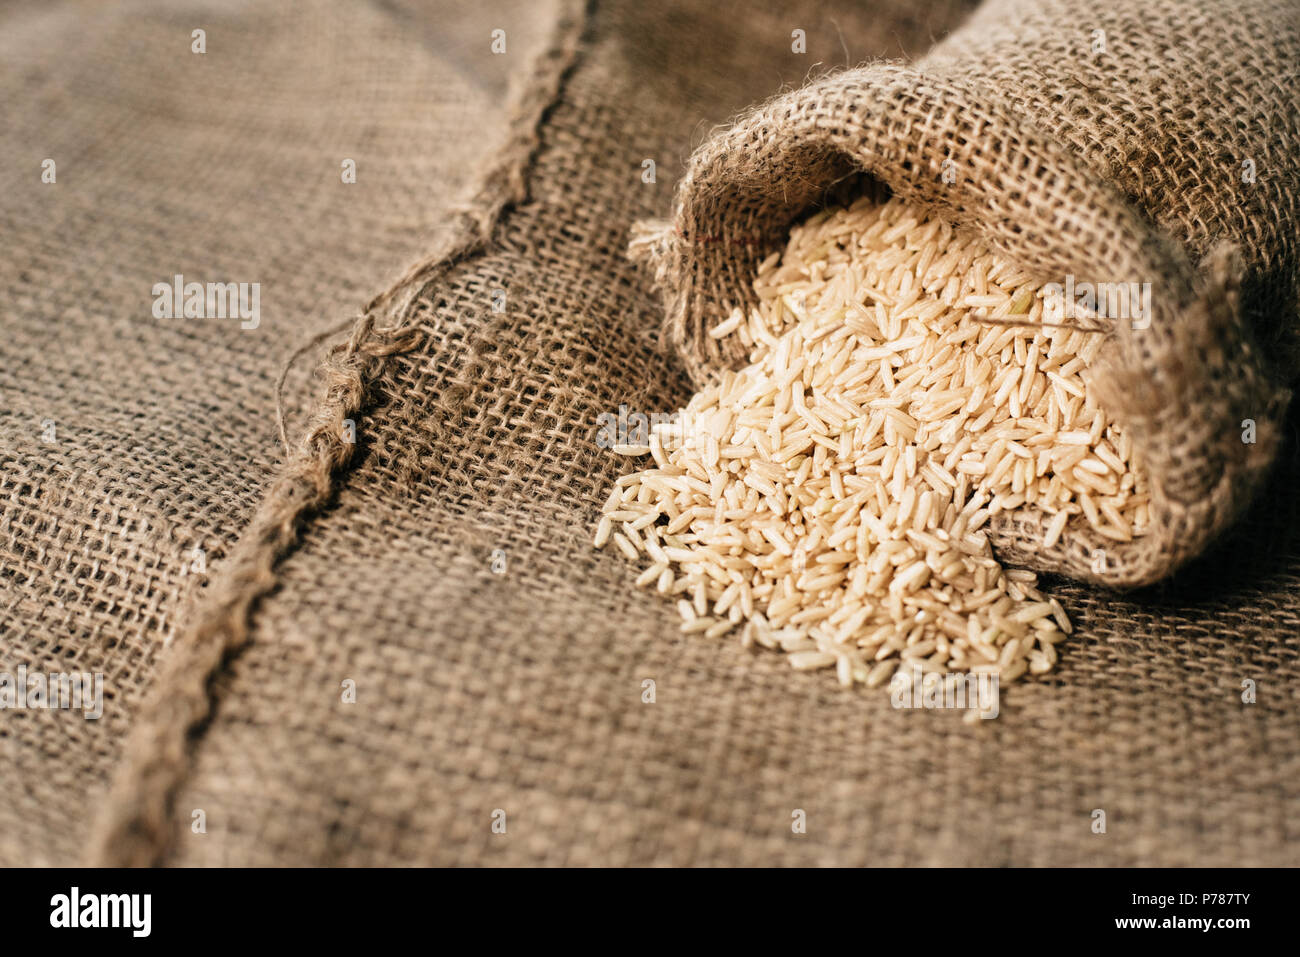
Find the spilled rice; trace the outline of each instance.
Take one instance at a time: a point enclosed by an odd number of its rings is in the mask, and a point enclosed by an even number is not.
[[[1039,592],[1032,572],[1005,569],[993,558],[985,527],[991,516],[1029,505],[1051,515],[1043,545],[1053,547],[1070,524],[1085,522],[1106,538],[1124,542],[1142,534],[1149,524],[1149,496],[1128,439],[1098,408],[1083,374],[1102,346],[1102,333],[1042,325],[1043,295],[1026,275],[971,237],[897,199],[821,213],[793,231],[788,246],[762,263],[754,285],[760,305],[747,316],[737,310],[710,334],[737,337],[750,352],[747,368],[722,374],[670,424],[657,424],[620,453],[653,457],[653,466],[619,479],[603,510],[594,544],[611,544],[644,569],[635,582],[675,600],[685,632],[714,637],[736,630],[744,644],[782,650],[796,670],[834,668],[842,684],[882,685],[901,667],[997,674],[1002,682],[1051,670],[1070,624],[1059,602]]]

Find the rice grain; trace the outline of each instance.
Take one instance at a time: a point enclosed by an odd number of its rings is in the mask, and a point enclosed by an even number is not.
[[[765,259],[753,283],[759,304],[746,315],[738,309],[708,333],[717,340],[736,335],[749,350],[749,366],[720,374],[690,400],[677,421],[655,424],[647,446],[615,446],[618,455],[653,455],[654,466],[619,479],[596,528],[596,548],[612,540],[630,561],[648,563],[635,582],[676,598],[684,632],[718,636],[739,626],[743,645],[784,650],[796,671],[834,667],[840,684],[883,685],[903,660],[929,671],[996,673],[1004,683],[1052,669],[1058,644],[1073,629],[1060,603],[1039,593],[1034,573],[1001,568],[982,529],[993,515],[1034,507],[1043,517],[1043,548],[1054,549],[1076,521],[1115,541],[1144,535],[1150,514],[1147,483],[1128,438],[1098,407],[1084,374],[1100,352],[1104,332],[1041,323],[1044,295],[1021,270],[963,234],[897,198],[823,213],[793,229],[786,249]]]

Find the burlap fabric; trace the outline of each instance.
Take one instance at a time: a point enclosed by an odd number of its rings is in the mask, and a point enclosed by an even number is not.
[[[318,331],[342,321],[447,233],[448,211],[472,185],[477,169],[508,132],[507,87],[522,77],[537,37],[547,35],[551,13],[532,2],[453,6],[436,23],[423,4],[8,3],[0,14],[0,216],[3,334],[0,338],[0,672],[103,672],[104,716],[96,722],[66,711],[0,710],[0,864],[72,864],[87,860],[90,831],[139,703],[187,617],[190,601],[221,568],[279,466],[274,383],[289,354]],[[244,331],[236,319],[154,319],[152,286],[179,273],[188,281],[260,283],[260,324]],[[288,420],[300,430],[315,353],[288,378]],[[512,56],[477,55],[494,26],[510,30]],[[343,183],[343,160],[357,162],[356,183]],[[205,30],[206,54],[192,53],[195,29]],[[45,159],[54,160],[54,183],[41,181]]]
[[[667,6],[619,3],[551,10],[503,140],[490,147],[474,198],[395,296],[380,300],[330,354],[314,387],[290,380],[290,395],[317,394],[313,419],[290,415],[290,434],[302,437],[259,505],[247,476],[241,533],[165,652],[151,698],[135,717],[119,771],[95,832],[97,861],[186,864],[1000,864],[1295,864],[1295,826],[1286,815],[1300,794],[1300,753],[1293,714],[1300,688],[1300,524],[1289,493],[1300,467],[1292,456],[1235,536],[1166,585],[1124,597],[1067,582],[1055,589],[1078,623],[1057,673],[1005,691],[1001,717],[972,728],[946,713],[894,710],[882,693],[845,693],[824,676],[795,675],[782,658],[679,635],[673,608],[630,587],[634,572],[620,556],[590,550],[593,517],[623,462],[596,447],[597,416],[619,408],[671,412],[691,393],[687,369],[660,332],[661,307],[645,276],[624,255],[633,222],[670,213],[670,190],[704,128],[823,63],[916,53],[958,19],[956,7],[922,19],[901,2],[746,17],[693,2]],[[269,393],[277,365],[269,357],[255,382]],[[227,447],[226,484],[248,450]],[[790,52],[792,30],[807,30],[808,54]],[[1241,702],[1243,679],[1257,682],[1257,702]],[[642,182],[643,159],[656,161],[656,182]],[[189,827],[196,809],[206,812],[206,834]],[[1107,832],[1094,833],[1095,810],[1107,812]],[[806,815],[806,833],[792,831],[795,811]],[[355,446],[339,427],[356,422]]]
[[[639,248],[653,262],[668,299],[670,332],[699,379],[718,366],[744,361],[739,342],[709,338],[706,329],[756,298],[745,281],[790,225],[852,170],[865,171],[894,191],[972,230],[1046,282],[1150,283],[1153,315],[1110,323],[1116,334],[1095,372],[1096,387],[1117,420],[1129,430],[1152,479],[1152,534],[1127,544],[1108,541],[1080,522],[1053,549],[1040,547],[1050,516],[1032,505],[999,519],[996,540],[1005,559],[1114,585],[1148,585],[1195,556],[1241,512],[1274,457],[1295,365],[1300,260],[1294,220],[1300,193],[1300,103],[1294,76],[1300,56],[1300,9],[1294,2],[1146,3],[999,0],[985,4],[969,24],[914,65],[882,64],[836,74],[756,108],[692,156],[670,223],[643,225]]]

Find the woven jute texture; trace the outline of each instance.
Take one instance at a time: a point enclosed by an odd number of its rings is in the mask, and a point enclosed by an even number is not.
[[[782,85],[797,88],[814,65],[917,53],[961,18],[957,6],[919,18],[909,4],[803,8],[745,19],[700,3],[649,6],[631,2],[559,7],[502,150],[496,151],[455,234],[411,274],[396,308],[369,311],[323,364],[315,414],[273,487],[182,633],[140,718],[97,832],[104,863],[237,864],[1295,864],[1300,761],[1294,714],[1300,698],[1300,521],[1292,495],[1300,464],[1271,407],[1258,413],[1262,430],[1285,449],[1271,483],[1231,534],[1164,584],[1123,595],[1067,580],[1051,584],[1078,626],[1049,677],[1004,689],[1000,717],[969,727],[951,713],[894,709],[885,693],[845,692],[825,675],[795,675],[783,658],[681,635],[670,605],[630,587],[635,572],[619,555],[590,549],[594,517],[625,462],[596,447],[599,415],[619,409],[670,412],[688,399],[699,357],[678,355],[648,277],[625,257],[632,224],[672,213],[671,184],[713,155],[729,170],[798,131],[704,136],[712,124]],[[1281,396],[1250,363],[1238,316],[1263,254],[1280,263],[1292,246],[1215,257],[1207,279],[1185,236],[1164,241],[1130,194],[1128,205],[1057,129],[1030,125],[1022,98],[991,81],[1016,70],[965,53],[979,38],[955,39],[945,80],[896,65],[812,82],[842,102],[851,83],[859,118],[890,112],[907,87],[933,105],[892,138],[892,167],[913,170],[953,97],[973,127],[951,133],[968,147],[969,191],[978,153],[991,176],[1002,171],[984,133],[1021,164],[1000,205],[949,201],[947,213],[1011,249],[1012,216],[1039,209],[1022,198],[1044,188],[1060,213],[1059,233],[1078,233],[1082,266],[1144,270],[1182,297],[1152,322],[1160,330],[1203,313],[1237,336],[1221,352],[1188,353],[1189,367],[1240,371],[1242,396]],[[768,191],[794,197],[765,243],[858,165],[901,192],[907,183],[859,156],[804,193],[822,153],[809,146]],[[1195,6],[1181,19],[1146,4],[1121,20],[1131,45],[1172,54],[1203,33]],[[709,262],[735,262],[732,284],[700,304],[741,296],[758,239],[705,229],[695,243],[728,247]],[[1279,7],[1273,32],[1253,34],[1266,10],[1225,18],[1222,33],[1265,51],[1288,26]],[[1049,270],[1075,265],[1057,235],[1036,231],[1019,253]],[[1041,26],[1044,46],[1093,29],[1057,8]],[[1209,429],[1191,407],[1148,410],[1193,431]],[[719,222],[762,199],[717,197]],[[966,28],[992,34],[1007,29],[1004,10]],[[663,273],[671,292],[694,298],[688,275]],[[1080,113],[1044,85],[1041,108]],[[1207,221],[1205,247],[1217,250],[1225,225]],[[338,439],[343,418],[356,421],[355,448]],[[1170,377],[1148,387],[1191,401]],[[1127,361],[1149,357],[1140,339],[1128,339]],[[808,54],[790,50],[795,29],[806,30]],[[205,812],[205,834],[189,827],[195,810]],[[1008,65],[1026,51],[1005,39]],[[717,154],[728,135],[744,150]],[[1110,228],[1110,246],[1087,247]]]
[[[86,859],[90,832],[138,708],[185,623],[191,600],[221,568],[280,466],[273,384],[290,354],[319,330],[337,324],[442,238],[453,206],[508,130],[507,91],[549,25],[547,7],[530,2],[446,7],[440,24],[422,4],[18,3],[0,10],[0,292],[0,672],[101,672],[105,699],[102,719],[85,721],[80,711],[0,710],[0,865],[76,864]],[[187,281],[260,283],[260,324],[245,331],[236,319],[154,318],[152,287],[180,273]],[[314,353],[289,376],[287,421],[301,431]],[[490,55],[490,30],[508,28],[515,57]],[[206,31],[206,54],[192,53],[195,29]],[[343,160],[356,161],[356,183],[343,183]],[[44,160],[54,161],[54,183],[42,182]]]
[[[1155,582],[1197,554],[1236,517],[1254,493],[1275,453],[1296,364],[1296,313],[1300,284],[1300,93],[1295,82],[1300,53],[1300,7],[1291,0],[1138,3],[1116,0],[1080,5],[1069,0],[990,0],[964,28],[913,65],[881,64],[839,73],[764,103],[693,155],[668,224],[643,224],[637,250],[652,261],[667,298],[669,330],[698,378],[743,358],[740,343],[709,338],[707,328],[756,298],[745,281],[787,228],[852,171],[864,172],[895,192],[979,233],[991,246],[1048,282],[1150,283],[1152,315],[1111,322],[1115,335],[1094,373],[1096,387],[1115,419],[1129,431],[1152,480],[1152,533],[1131,543],[1109,542],[1080,521],[1050,550],[1040,547],[1049,516],[1032,505],[1000,518],[994,538],[1004,559],[1123,587]]]
[[[951,713],[894,709],[884,693],[842,691],[827,675],[795,675],[783,658],[680,635],[672,606],[630,587],[635,571],[618,555],[589,547],[598,506],[627,463],[596,446],[599,415],[619,409],[670,412],[685,402],[704,365],[664,334],[659,293],[625,251],[634,223],[673,215],[672,189],[718,141],[707,128],[779,89],[795,90],[829,66],[919,54],[961,21],[963,4],[801,3],[752,16],[690,2],[523,5],[528,15],[475,7],[458,44],[442,8],[314,7],[323,39],[303,44],[288,23],[274,53],[298,81],[245,89],[228,63],[207,97],[235,117],[259,104],[268,112],[199,150],[175,154],[167,193],[149,169],[42,224],[32,187],[3,212],[25,227],[21,254],[57,259],[59,271],[5,273],[25,345],[1,371],[24,434],[24,482],[3,504],[5,660],[104,661],[128,700],[114,726],[31,712],[1,714],[3,779],[23,782],[0,822],[3,861],[201,864],[1295,864],[1300,785],[1300,545],[1295,438],[1260,412],[1261,434],[1284,451],[1253,512],[1170,581],[1124,595],[1065,580],[1052,585],[1078,626],[1051,676],[1004,690],[1000,717],[971,728]],[[995,91],[998,65],[969,55],[969,32],[949,47],[968,67],[936,67],[998,138],[1014,130],[1023,160],[1075,153],[1078,179],[1057,178],[1064,231],[1116,216],[1115,260],[1173,283],[1186,307],[1156,316],[1181,323],[1203,306],[1235,331],[1247,304],[1286,294],[1286,275],[1261,286],[1255,249],[1205,258],[1139,201],[1153,170],[1119,204],[1081,150],[1061,147],[1075,104]],[[166,277],[182,240],[200,251],[234,236],[250,268],[276,264],[287,287],[282,340],[201,339],[200,324],[148,321],[149,285]],[[197,511],[220,542],[201,593],[186,601],[172,541],[142,550],[158,581],[106,571],[120,544],[93,544],[115,526],[95,487],[37,445],[31,419],[53,400],[111,418],[81,457],[117,480],[117,501],[171,522]],[[402,162],[387,205],[281,192],[311,162],[334,187],[342,148],[298,125],[314,114],[326,132],[347,116]],[[196,91],[165,108],[176,81],[113,96],[86,88],[83,108],[133,107],[101,130],[139,164],[169,147]],[[271,88],[313,97],[337,58],[376,51],[389,95],[303,110],[265,97]],[[290,454],[277,464],[274,382],[287,353],[357,307],[366,310],[307,378],[288,378]],[[734,285],[701,301],[743,296],[747,260],[822,196],[825,184],[792,202],[768,234],[731,237]],[[1134,4],[1131,31],[1164,23],[1163,58],[1206,16],[1155,17]],[[59,49],[58,16],[32,5],[14,15],[42,27],[14,47]],[[168,414],[151,459],[120,454],[161,408]],[[245,168],[248,128],[281,174],[264,181]],[[944,209],[973,229],[1008,213],[967,201]],[[821,162],[812,150],[773,191],[796,193]],[[1058,9],[1040,42],[1094,29]],[[31,114],[4,150],[26,149],[50,123]],[[243,186],[258,229],[222,221]],[[188,200],[187,164],[217,184],[206,202]],[[84,64],[123,57],[136,22]],[[57,73],[35,58],[14,75],[49,84]],[[892,102],[873,87],[854,108],[864,116]],[[183,223],[156,239],[168,195]],[[485,69],[520,82],[473,92]],[[1277,207],[1278,231],[1295,238],[1295,208]],[[861,169],[903,190],[859,156],[830,179]],[[418,262],[387,295],[372,299],[416,252]],[[1127,241],[1158,229],[1172,237],[1131,251]],[[1206,254],[1232,237],[1207,220]],[[1279,390],[1251,371],[1241,395]],[[495,28],[509,36],[505,55],[486,52]],[[1005,30],[991,11],[966,30]],[[103,160],[105,139],[84,139],[80,149]],[[1221,18],[1221,38],[1242,29],[1236,14]],[[897,139],[894,167],[916,165]],[[1028,120],[1056,110],[1061,129]],[[159,126],[137,140],[139,115]],[[1177,86],[1163,100],[1181,118]]]

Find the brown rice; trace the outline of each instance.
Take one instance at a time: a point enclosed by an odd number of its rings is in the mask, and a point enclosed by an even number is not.
[[[1149,521],[1148,487],[1127,439],[1096,404],[1084,373],[1102,345],[1103,332],[1043,324],[1044,297],[1028,276],[974,239],[896,198],[879,205],[864,199],[849,208],[822,212],[793,230],[787,248],[763,261],[753,285],[760,303],[747,317],[737,310],[711,334],[738,337],[750,351],[750,366],[720,373],[672,423],[654,425],[647,444],[618,446],[616,453],[651,456],[655,466],[620,479],[603,510],[594,544],[612,540],[631,561],[650,560],[636,583],[676,598],[685,632],[715,637],[739,627],[742,643],[785,651],[797,671],[834,667],[840,683],[879,686],[904,662],[928,670],[996,673],[1004,682],[1050,670],[1070,624],[1059,602],[1041,595],[1032,572],[1004,570],[994,557],[983,527],[994,514],[1031,505],[1051,515],[1043,545],[1053,547],[1075,522],[1086,522],[1102,536],[1125,542],[1144,533]]]

